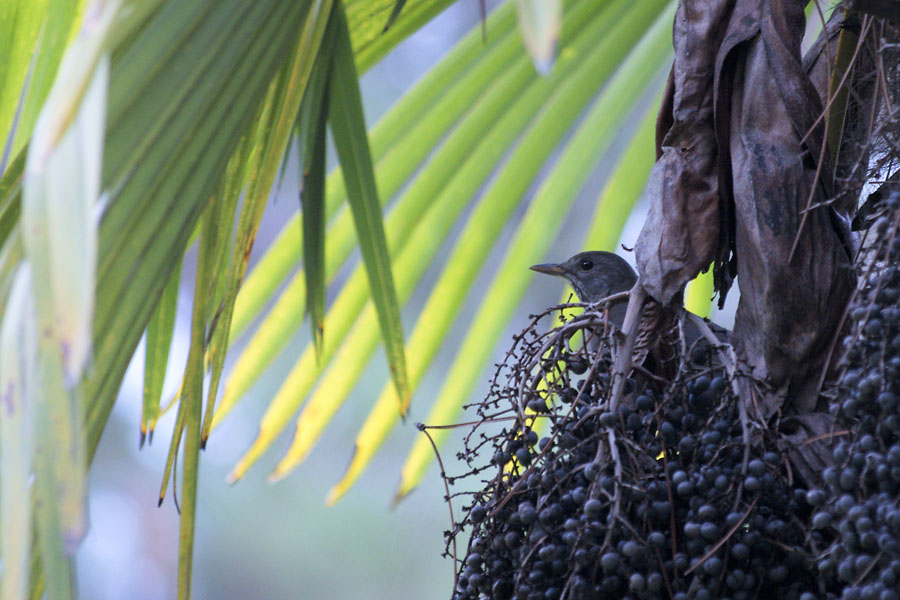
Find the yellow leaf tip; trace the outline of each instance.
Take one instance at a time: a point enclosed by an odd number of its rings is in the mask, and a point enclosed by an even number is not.
[[[402,484],[396,491],[392,500],[391,505],[391,509],[395,508],[416,488],[405,489]]]
[[[342,498],[346,490],[344,490],[340,484],[337,484],[329,491],[326,497],[325,502],[326,506],[331,507],[335,505],[337,501]]]
[[[267,482],[271,484],[277,483],[286,477],[290,471],[288,470],[283,470],[276,467],[267,477]]]
[[[226,482],[229,484],[234,484],[245,476],[247,471],[254,461],[250,461],[243,459],[237,463],[226,477]]]

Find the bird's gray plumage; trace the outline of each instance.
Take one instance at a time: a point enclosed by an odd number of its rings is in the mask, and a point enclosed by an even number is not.
[[[611,295],[630,290],[637,281],[637,274],[625,260],[613,253],[602,251],[589,251],[578,253],[562,263],[548,263],[535,265],[529,268],[536,271],[565,278],[569,281],[581,301],[587,303],[596,302]],[[685,340],[689,346],[703,336],[694,322],[688,321],[685,324]],[[624,303],[610,310],[610,319],[620,327],[624,318]],[[711,323],[710,326],[719,339],[727,341],[730,332]]]
[[[563,277],[569,280],[580,300],[586,303],[593,303],[614,294],[630,290],[637,280],[637,275],[630,265],[618,255],[603,251],[589,251],[576,254],[564,262],[533,265],[531,269],[540,272]]]
[[[588,251],[579,253],[561,263],[548,263],[535,265],[529,268],[535,271],[565,278],[570,282],[580,301],[586,303],[596,302],[614,294],[630,290],[637,280],[637,275],[630,265],[622,258],[612,253],[604,251]],[[627,303],[623,300],[610,307],[609,314],[610,319],[617,327],[622,328]]]

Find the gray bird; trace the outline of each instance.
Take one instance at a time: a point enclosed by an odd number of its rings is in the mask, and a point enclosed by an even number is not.
[[[596,302],[611,295],[630,290],[637,281],[637,275],[630,265],[618,255],[603,251],[580,252],[562,263],[545,263],[529,267],[535,271],[565,278],[569,281],[580,300],[586,303]],[[686,321],[685,326],[685,341],[689,347],[703,335],[692,321]],[[627,302],[623,301],[610,309],[610,320],[621,328]],[[720,340],[727,341],[730,333],[725,329],[710,323],[710,327]],[[643,333],[650,335],[649,331]]]
[[[603,251],[589,251],[576,254],[563,263],[548,263],[535,265],[530,267],[534,271],[566,278],[572,285],[581,302],[592,303],[614,294],[630,290],[637,280],[637,275],[628,263],[616,254]]]

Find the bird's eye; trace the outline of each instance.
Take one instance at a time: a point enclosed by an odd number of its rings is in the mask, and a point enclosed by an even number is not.
[[[582,270],[587,271],[591,270],[593,268],[594,264],[591,260],[587,259],[586,259],[581,262],[581,266]]]

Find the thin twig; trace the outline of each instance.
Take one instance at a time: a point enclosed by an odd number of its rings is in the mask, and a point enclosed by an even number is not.
[[[446,476],[446,472],[439,452],[433,439],[424,426],[420,426],[419,429],[428,439],[432,447],[441,472],[441,476],[447,496],[447,503],[450,517],[451,529],[455,526],[456,521],[454,517],[449,486]],[[453,562],[454,580],[453,589],[456,589],[458,582],[458,571],[456,567],[458,563],[456,536],[452,536],[453,556]]]

